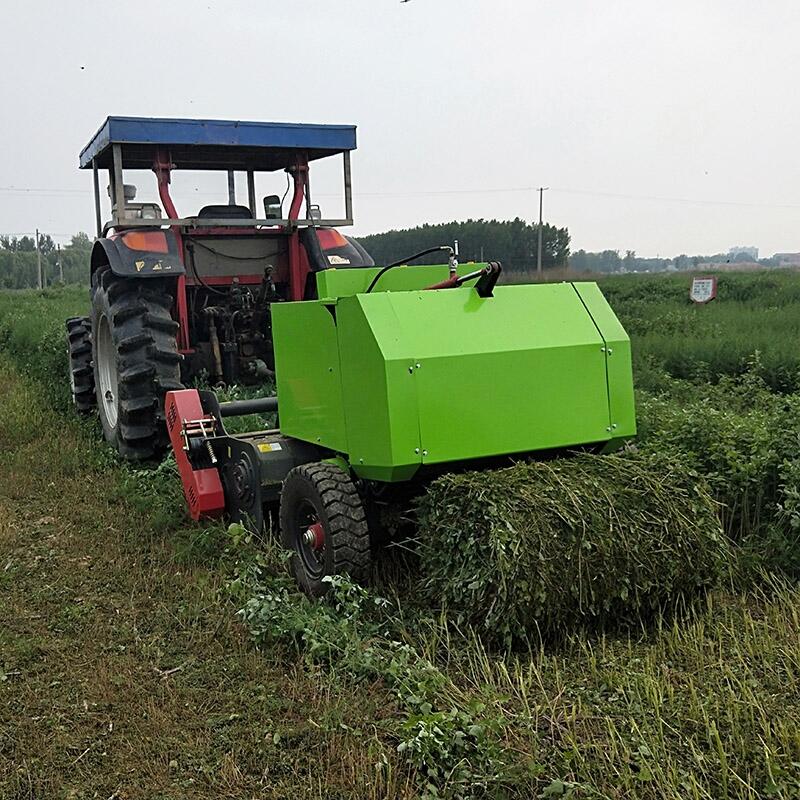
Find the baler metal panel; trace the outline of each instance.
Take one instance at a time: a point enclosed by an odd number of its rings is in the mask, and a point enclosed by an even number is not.
[[[388,366],[399,365],[389,377],[387,394],[390,398],[402,386],[406,395],[409,376],[415,385],[422,463],[443,463],[604,441],[610,438],[606,362],[603,338],[571,284],[498,286],[492,298],[480,298],[473,289],[456,289],[433,292],[406,292],[356,296]]]
[[[272,304],[272,326],[273,330],[280,426],[284,434],[341,452],[347,452],[347,445],[342,404],[342,386],[339,361],[339,343],[334,315],[325,304],[318,302],[294,302]]]
[[[632,377],[632,360],[630,339],[596,283],[584,282],[573,285],[604,339],[606,346],[610,420],[614,437],[633,437],[636,433],[635,404]]]
[[[337,305],[343,404],[347,439],[347,452],[352,467],[359,476],[376,480],[391,481],[406,480],[412,476],[421,463],[421,455],[416,384],[413,379],[412,363],[409,358],[387,359],[381,347],[387,337],[400,336],[387,294],[381,293],[342,298]],[[365,305],[372,310],[370,314],[365,313]]]

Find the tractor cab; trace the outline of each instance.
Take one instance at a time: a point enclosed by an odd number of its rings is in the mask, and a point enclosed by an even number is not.
[[[80,168],[93,171],[97,239],[90,259],[94,286],[105,272],[120,280],[152,281],[175,299],[170,314],[178,324],[177,347],[182,357],[181,378],[185,383],[204,372],[214,383],[255,383],[270,375],[273,367],[269,306],[272,302],[295,301],[317,297],[316,274],[322,270],[367,267],[375,264],[361,245],[337,229],[352,224],[351,153],[356,147],[355,126],[202,120],[108,117],[80,154]],[[215,171],[227,174],[228,200],[180,212],[170,193],[171,177],[175,170]],[[325,220],[312,202],[310,167],[315,160],[341,157],[345,218]],[[125,181],[125,170],[152,170],[160,203],[136,202],[137,187]],[[287,173],[287,205],[279,195],[256,196],[256,178],[261,173]],[[237,172],[246,175],[247,193],[246,203],[234,196]],[[111,217],[104,220],[100,186],[107,182]]]

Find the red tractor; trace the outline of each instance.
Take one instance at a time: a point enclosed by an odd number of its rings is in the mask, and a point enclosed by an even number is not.
[[[91,316],[67,320],[72,394],[77,411],[88,412],[97,407],[106,439],[127,459],[145,459],[160,454],[168,444],[164,415],[164,395],[203,376],[212,384],[263,383],[274,371],[270,306],[275,302],[313,299],[316,295],[315,274],[321,270],[374,266],[374,262],[357,241],[338,232],[336,227],[352,224],[350,153],[357,147],[355,126],[109,117],[80,154],[80,168],[93,170],[97,236],[91,256]],[[169,193],[172,170],[215,170],[228,174],[228,203],[201,207],[194,215],[180,216]],[[344,219],[324,220],[311,200],[309,162],[336,154],[343,158]],[[257,173],[287,172],[287,196],[292,189],[287,214],[278,194],[263,197],[263,213],[259,213],[255,182]],[[136,202],[136,187],[124,183],[123,170],[153,170],[161,203]],[[108,170],[111,219],[104,224],[100,199],[100,170]],[[237,171],[247,177],[247,205],[236,203],[234,188]]]

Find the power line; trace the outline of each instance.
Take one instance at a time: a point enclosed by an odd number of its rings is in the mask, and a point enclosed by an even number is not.
[[[0,232],[0,236],[5,237],[35,236],[36,232],[34,231],[24,231],[22,232]],[[39,235],[62,238],[72,238],[76,233],[59,233],[44,231]]]
[[[781,209],[800,209],[800,204],[763,203],[743,201],[685,198],[662,196],[627,194],[590,190],[550,187],[551,191],[562,194],[569,194],[639,201],[662,202],[695,205],[730,206],[748,208]],[[538,192],[540,187],[534,186],[519,187],[475,189],[436,190],[411,192],[353,192],[356,197],[410,197],[444,195],[457,195]],[[321,194],[317,197],[334,197],[339,195]]]
[[[587,196],[626,200],[694,205],[725,206],[731,207],[800,210],[800,204],[778,203],[679,197],[613,192],[599,190],[556,187],[551,187],[551,191],[562,194]],[[526,193],[539,192],[539,186],[526,186],[396,191],[354,191],[356,197],[408,198],[429,196]],[[0,186],[0,193],[38,196],[83,195],[91,195],[91,189],[43,188],[7,186]],[[200,191],[196,188],[179,190],[176,194],[215,197],[223,196],[225,192],[215,191]],[[316,197],[340,197],[337,193],[316,193]]]
[[[764,203],[744,201],[685,198],[662,196],[639,195],[590,190],[558,188],[552,190],[564,194],[572,194],[642,201],[663,202],[698,205],[708,205],[729,206],[751,208],[778,209],[800,209],[800,205],[796,204]]]
[[[0,192],[10,193],[27,194],[62,195],[60,194],[91,194],[90,190],[52,188],[47,189],[28,187],[17,187],[11,186],[9,187],[0,187]]]

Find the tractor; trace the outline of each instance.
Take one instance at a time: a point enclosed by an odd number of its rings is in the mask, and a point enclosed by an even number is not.
[[[67,320],[72,398],[78,412],[98,411],[104,435],[124,458],[144,460],[159,455],[169,446],[163,413],[165,394],[204,378],[213,385],[262,384],[274,375],[270,314],[271,303],[311,299],[316,293],[314,273],[329,268],[371,267],[374,262],[357,241],[340,233],[335,226],[351,224],[352,210],[350,154],[356,146],[356,128],[347,126],[109,117],[79,155],[80,168],[93,171],[96,232],[90,263],[92,316]],[[192,216],[180,217],[170,194],[171,174],[176,170],[222,171],[228,180],[228,204],[204,205]],[[311,205],[310,161],[337,155],[342,157],[346,220],[321,220],[318,206]],[[256,175],[281,171],[287,173],[287,192],[293,189],[286,215],[280,195],[264,196],[262,214],[256,201]],[[123,182],[125,170],[153,170],[160,203],[136,202],[137,186]],[[102,222],[100,173],[107,170],[111,220]],[[235,174],[247,174],[247,206],[235,202]]]
[[[452,247],[434,248],[447,264],[413,265],[430,250],[378,268],[359,245],[336,229],[352,221],[350,154],[355,147],[354,127],[110,118],[81,155],[81,165],[94,170],[99,235],[92,254],[92,318],[68,321],[74,398],[78,410],[90,409],[94,395],[107,439],[124,455],[140,458],[154,454],[167,436],[173,448],[189,512],[194,519],[226,517],[260,533],[275,520],[299,585],[312,597],[326,593],[331,575],[346,573],[359,582],[367,578],[384,519],[444,472],[482,469],[581,449],[602,453],[620,447],[636,430],[629,338],[595,283],[500,284],[500,263],[460,264]],[[249,206],[212,206],[189,218],[178,217],[168,193],[170,171],[179,167],[247,171]],[[344,156],[345,220],[323,220],[311,201],[308,163],[333,154]],[[183,387],[200,372],[223,382],[261,381],[273,375],[277,394],[223,403],[214,391]],[[253,172],[284,169],[295,181],[289,216],[283,219],[278,196],[265,197],[265,217],[256,218]],[[163,208],[133,203],[122,180],[122,166],[155,171]],[[229,434],[224,421],[240,414],[278,412],[274,428]],[[100,225],[98,170],[109,168],[113,222]]]

